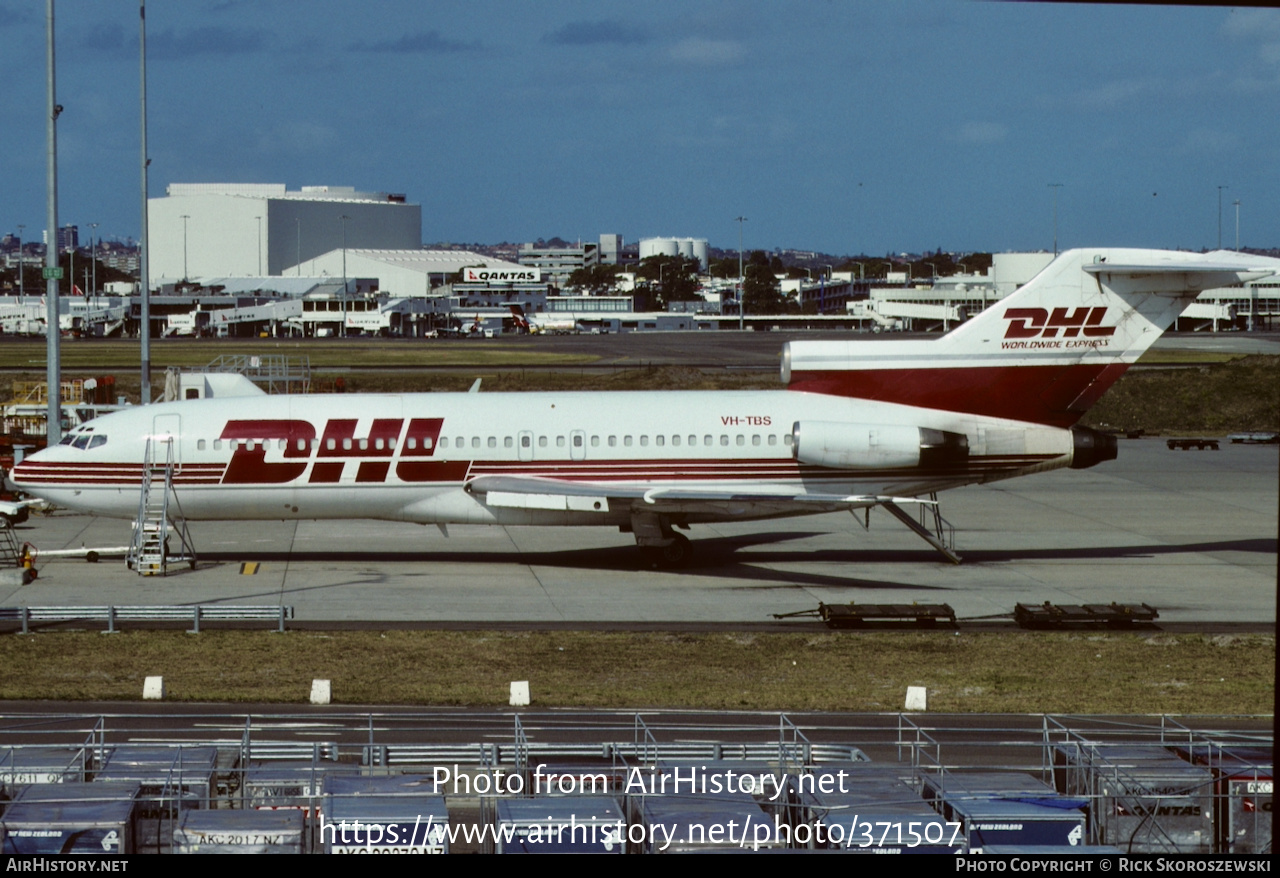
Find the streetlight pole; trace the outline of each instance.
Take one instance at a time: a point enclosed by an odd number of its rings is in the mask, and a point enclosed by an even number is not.
[[[59,273],[57,167],[57,133],[56,122],[63,108],[56,102],[55,70],[55,20],[53,0],[47,0],[47,90],[48,98],[46,123],[47,145],[47,224],[49,239],[46,245],[46,265],[43,273],[46,283],[46,395],[47,399],[46,442],[49,448],[58,444],[61,438],[60,325],[59,290]]]
[[[1241,202],[1238,198],[1233,203],[1235,207],[1235,251],[1239,252],[1240,248],[1239,237],[1239,211]]]
[[[1217,186],[1218,194],[1218,240],[1217,249],[1222,249],[1222,191],[1230,187],[1223,185]]]
[[[342,222],[342,262],[343,284],[341,296],[342,310],[342,324],[340,336],[346,337],[347,309],[347,283],[348,285],[346,256],[347,244],[347,221],[351,219],[348,215],[343,215],[339,217]]]
[[[189,215],[180,215],[183,222],[183,237],[184,245],[183,249],[184,267],[183,279],[185,283],[189,279],[188,268],[188,225]]]
[[[1058,254],[1058,193],[1063,184],[1059,183],[1053,183],[1047,185],[1054,190],[1054,196],[1053,219],[1054,226],[1053,243],[1053,250],[1055,258]]]
[[[147,144],[145,0],[140,0],[140,134],[141,160],[141,210],[140,269],[140,325],[139,329],[141,369],[140,380],[140,404],[145,405],[152,403],[150,372],[150,338],[149,241],[148,170],[150,162]]]
[[[17,224],[19,241],[18,246],[19,270],[19,304],[25,304],[24,281],[24,273],[23,246],[22,237],[25,230],[25,224]]]
[[[740,331],[744,329],[745,306],[744,299],[743,250],[743,224],[748,219],[744,216],[738,216],[734,220],[739,223],[740,231],[739,262],[738,294],[739,316],[739,327]]]
[[[97,291],[96,284],[96,248],[95,243],[97,223],[90,223],[91,231],[91,239],[90,256],[92,267],[92,281],[90,294],[96,296]]]

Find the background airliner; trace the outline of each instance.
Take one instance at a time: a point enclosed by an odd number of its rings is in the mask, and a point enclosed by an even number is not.
[[[220,398],[145,406],[95,419],[16,467],[13,479],[21,489],[62,506],[128,519],[136,518],[147,438],[173,446],[173,489],[185,519],[381,519],[433,524],[611,526],[627,531],[656,563],[679,564],[689,557],[689,541],[676,530],[700,523],[884,507],[954,561],[956,555],[901,507],[945,489],[1067,467],[1086,468],[1116,457],[1115,438],[1077,425],[1078,420],[1201,291],[1277,273],[1280,260],[1228,252],[1201,254],[1147,250],[1084,249],[1065,252],[1021,289],[940,339],[789,343],[783,354],[783,389],[775,391],[265,396]]]

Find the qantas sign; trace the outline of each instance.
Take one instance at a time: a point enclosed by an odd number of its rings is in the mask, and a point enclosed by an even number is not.
[[[540,269],[524,269],[516,270],[477,268],[469,267],[463,269],[464,281],[468,283],[537,283],[541,282]]]

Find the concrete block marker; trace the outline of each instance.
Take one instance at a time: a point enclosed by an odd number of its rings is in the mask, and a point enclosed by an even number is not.
[[[524,707],[530,705],[530,693],[528,681],[514,681],[510,683],[510,698],[509,702],[510,706]]]
[[[143,696],[143,700],[163,700],[165,696],[165,690],[162,676],[147,676],[144,681]]]
[[[310,703],[314,705],[329,705],[331,702],[331,681],[324,679],[313,679],[310,697]]]
[[[927,692],[926,687],[916,686],[908,686],[907,691],[904,709],[908,711],[927,711]]]

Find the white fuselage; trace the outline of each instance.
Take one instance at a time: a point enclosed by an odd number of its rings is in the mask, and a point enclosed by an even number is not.
[[[758,518],[819,512],[831,508],[785,500],[796,495],[911,495],[1070,465],[1073,441],[1069,430],[1029,423],[785,390],[717,392],[504,393],[266,396],[188,401],[141,407],[100,418],[80,428],[61,444],[32,456],[15,470],[14,479],[23,489],[63,506],[126,519],[136,516],[147,437],[174,437],[174,494],[186,519],[376,519],[434,523],[624,525],[636,509],[657,511],[688,522]],[[929,428],[967,436],[968,460],[942,471],[880,462],[866,468],[804,464],[793,458],[793,427],[808,422]],[[674,488],[715,493],[717,502],[631,500],[581,508],[516,508],[467,487],[485,476],[583,483],[585,494],[608,494],[607,488]],[[738,502],[721,496],[736,492],[752,497]]]

